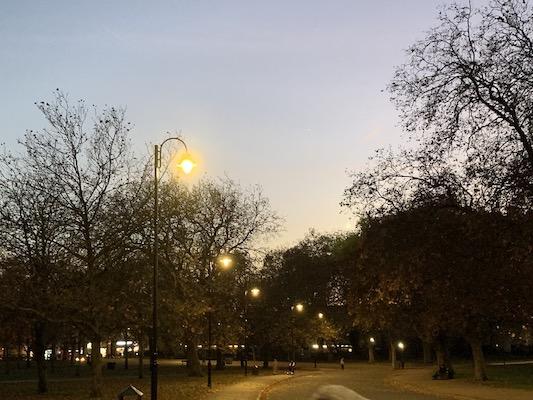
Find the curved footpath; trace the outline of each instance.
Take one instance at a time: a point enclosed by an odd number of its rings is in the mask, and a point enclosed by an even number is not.
[[[371,400],[439,400],[437,396],[407,392],[402,389],[387,385],[385,381],[391,374],[390,368],[384,364],[371,366],[363,363],[353,364],[346,364],[346,369],[342,370],[335,364],[323,364],[317,369],[307,366],[298,370],[295,376],[280,375],[256,377],[252,377],[233,385],[221,387],[218,392],[210,394],[206,399],[213,400],[309,400],[320,387],[326,385],[342,385],[356,391],[359,395],[358,399]]]
[[[254,377],[250,376],[249,378],[235,384],[220,387],[219,389],[215,388],[212,393],[208,397],[209,400],[265,400],[267,391],[274,385],[285,380],[295,378],[293,377],[282,373],[275,375],[269,375]]]
[[[362,363],[349,363],[344,371],[332,364],[321,364],[318,369],[308,367],[298,370],[295,376],[288,376],[284,374],[250,377],[238,383],[216,389],[208,395],[207,399],[212,400],[309,400],[314,392],[321,386],[333,384],[346,386],[359,394],[361,398],[368,400],[440,400],[444,399],[467,400],[533,400],[533,391],[528,390],[493,387],[465,379],[456,379],[448,381],[435,381],[431,380],[432,367],[415,367],[402,370],[392,371],[388,364],[369,365]]]

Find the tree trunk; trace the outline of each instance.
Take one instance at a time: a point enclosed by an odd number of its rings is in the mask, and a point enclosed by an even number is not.
[[[18,351],[17,358],[17,369],[20,369],[20,362],[22,359],[22,344],[19,338],[18,342],[18,346],[17,353]]]
[[[100,399],[103,397],[102,388],[102,367],[101,369],[102,358],[100,350],[101,342],[101,338],[98,334],[92,337],[91,345],[92,343],[91,356],[91,374],[92,372],[90,391],[89,397],[92,399]]]
[[[34,327],[35,333],[34,352],[34,356],[36,361],[38,382],[37,389],[38,393],[45,393],[48,391],[47,382],[46,368],[45,353],[46,348],[45,337],[45,328],[44,323],[40,322],[36,322]]]
[[[53,375],[55,372],[55,365],[57,349],[57,345],[55,341],[55,339],[52,344],[52,350],[50,358],[50,371]]]
[[[126,329],[124,336],[126,338],[124,339],[125,343],[124,348],[124,366],[126,370],[129,369],[129,363],[128,344],[128,333]]]
[[[483,351],[481,342],[478,339],[469,341],[471,347],[474,366],[475,379],[479,380],[484,381],[488,379],[486,371],[486,365]]]
[[[269,361],[271,358],[271,347],[269,342],[262,347],[263,369],[264,367],[265,369],[269,367]]]
[[[187,368],[189,376],[203,376],[201,369],[200,361],[198,355],[196,338],[192,338],[187,344]]]
[[[453,367],[449,355],[449,353],[445,337],[439,336],[435,342],[435,350],[437,362],[437,365],[439,368],[442,367],[448,368],[449,371],[453,371]]]
[[[5,373],[7,376],[10,372],[10,363],[9,356],[10,358],[9,349],[9,344],[4,344],[4,361]]]
[[[397,366],[396,357],[396,348],[394,345],[393,341],[391,341],[390,344],[390,358],[392,367],[394,370]]]
[[[375,362],[374,345],[372,344],[370,344],[368,348],[369,362],[369,363],[373,363]]]
[[[112,337],[110,343],[110,348],[109,357],[111,358],[115,358],[116,356],[116,341],[114,337]]]
[[[139,334],[138,345],[139,349],[138,358],[138,378],[141,379],[143,378],[144,358],[144,335],[142,331]]]
[[[221,350],[219,345],[218,347],[217,345],[216,354],[216,364],[215,368],[216,370],[220,370],[224,369],[223,355]]]
[[[423,361],[425,364],[429,364],[432,362],[431,351],[431,344],[428,342],[424,340],[422,340],[423,354]]]
[[[31,339],[28,339],[26,350],[26,367],[28,370],[31,366]]]

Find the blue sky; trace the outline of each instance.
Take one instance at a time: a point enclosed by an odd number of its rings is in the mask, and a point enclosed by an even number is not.
[[[44,122],[34,105],[34,101],[50,98],[55,87],[67,91],[72,99],[85,98],[90,104],[127,106],[129,120],[136,125],[132,137],[136,152],[148,154],[150,144],[163,140],[166,131],[181,130],[189,145],[202,155],[202,172],[211,176],[227,175],[245,185],[260,184],[276,209],[286,220],[285,229],[275,244],[293,243],[313,227],[322,231],[334,231],[350,227],[349,214],[339,214],[343,189],[351,182],[345,171],[362,167],[375,148],[401,142],[396,114],[384,90],[393,73],[393,68],[404,61],[403,50],[434,24],[437,7],[444,2],[431,0],[364,0],[178,1],[44,1],[2,0],[0,13],[0,136],[8,147],[13,147],[25,130],[43,128]]]

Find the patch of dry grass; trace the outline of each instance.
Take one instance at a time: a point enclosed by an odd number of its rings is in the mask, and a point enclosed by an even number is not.
[[[81,378],[66,377],[62,378],[51,376],[49,384],[49,393],[42,395],[36,394],[36,381],[23,381],[13,382],[0,380],[0,399],[5,400],[84,400],[88,399],[90,380],[84,373]],[[183,367],[167,367],[160,370],[158,399],[163,400],[187,400],[194,399],[198,400],[204,398],[208,392],[206,377],[187,377]],[[127,375],[127,371],[120,370],[113,372],[106,371],[103,388],[105,400],[114,400],[121,390],[131,384],[144,393],[144,399],[150,399],[150,380],[148,370],[143,379],[139,379],[134,368]],[[213,387],[215,391],[220,386],[237,382],[244,378],[240,369],[235,367],[213,372]]]

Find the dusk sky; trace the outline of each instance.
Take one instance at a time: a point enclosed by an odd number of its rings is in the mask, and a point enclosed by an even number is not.
[[[363,167],[375,148],[398,144],[401,140],[397,117],[385,88],[392,76],[394,67],[404,61],[403,50],[433,25],[440,0],[267,1],[39,1],[3,0],[0,13],[0,115],[2,141],[11,149],[27,129],[38,129],[46,126],[33,101],[51,99],[54,88],[60,88],[73,99],[84,98],[90,104],[127,106],[128,120],[134,123],[133,142],[136,152],[147,156],[151,144],[163,141],[167,131],[181,130],[190,147],[202,155],[201,172],[210,176],[229,176],[244,185],[260,184],[277,212],[286,219],[285,228],[275,244],[289,244],[303,237],[310,228],[328,232],[350,228],[349,213],[341,214],[340,203],[344,189],[350,182],[346,171]]]

